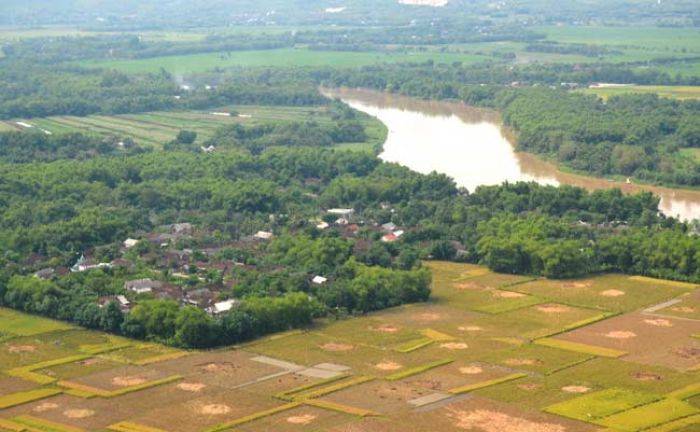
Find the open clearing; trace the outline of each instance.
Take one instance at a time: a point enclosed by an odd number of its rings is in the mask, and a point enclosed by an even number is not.
[[[700,338],[700,321],[695,311],[700,293],[694,285],[612,274],[576,281],[552,281],[494,274],[479,266],[435,262],[427,264],[434,272],[434,298],[430,303],[406,306],[343,321],[324,321],[305,331],[283,333],[234,348],[202,352],[187,352],[82,330],[53,321],[0,309],[0,430],[74,431],[281,431],[386,432],[398,430],[425,431],[529,432],[648,431],[696,431],[700,425]]]

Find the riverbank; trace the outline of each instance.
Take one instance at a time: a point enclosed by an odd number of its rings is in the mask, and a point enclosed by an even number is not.
[[[542,184],[578,186],[590,190],[619,188],[626,193],[649,191],[661,198],[660,208],[666,215],[688,220],[696,218],[700,215],[700,191],[618,181],[584,175],[565,171],[555,164],[531,153],[515,151],[515,134],[503,126],[500,114],[496,111],[472,107],[459,102],[425,100],[364,89],[323,89],[326,95],[341,99],[354,108],[376,117],[387,126],[389,133],[380,157],[387,161],[399,163],[419,172],[426,173],[434,170],[451,176],[461,186],[473,191],[478,186],[520,181],[535,181]]]

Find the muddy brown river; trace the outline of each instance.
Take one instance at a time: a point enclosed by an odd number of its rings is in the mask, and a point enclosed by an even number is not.
[[[558,185],[564,184],[582,187],[589,190],[619,188],[628,193],[644,190],[650,191],[661,197],[660,209],[666,214],[688,220],[700,217],[700,191],[668,188],[619,182],[562,172],[556,166],[533,155],[514,151],[511,137],[503,127],[498,113],[451,102],[428,101],[366,90],[344,89],[323,90],[329,96],[339,98],[354,108],[377,118],[387,126],[389,132],[380,157],[384,161],[395,162],[422,173],[436,171],[450,176],[460,185],[472,191],[479,185],[496,185],[504,182],[533,181],[543,184]]]

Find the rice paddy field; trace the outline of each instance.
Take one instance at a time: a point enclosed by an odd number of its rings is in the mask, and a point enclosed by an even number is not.
[[[128,137],[142,145],[158,147],[174,139],[181,130],[195,131],[198,135],[198,143],[202,144],[212,137],[218,129],[227,125],[240,124],[252,125],[270,123],[314,121],[320,123],[330,123],[332,120],[326,107],[242,106],[228,106],[206,111],[185,111],[163,112],[110,116],[102,116],[96,115],[84,117],[63,116],[0,122],[0,131],[21,130],[40,130],[48,134],[55,134],[77,132],[102,136],[116,136],[122,138]],[[342,148],[366,150],[384,142],[387,131],[382,123],[370,116],[360,116],[368,136],[368,142],[342,144]],[[232,113],[232,115],[221,115],[224,113]]]
[[[259,67],[333,66],[340,67],[354,67],[381,63],[422,62],[429,60],[445,63],[460,62],[467,63],[485,61],[490,57],[473,54],[468,54],[433,51],[421,51],[401,53],[392,53],[376,51],[370,52],[317,51],[304,48],[287,48],[261,51],[238,51],[227,53],[210,53],[175,56],[168,56],[134,60],[93,60],[80,62],[80,66],[115,69],[127,73],[146,73],[157,72],[162,68],[173,74],[184,74],[208,71],[216,68]]]
[[[634,86],[630,86],[595,88],[586,89],[581,91],[590,94],[595,94],[604,99],[625,94],[657,94],[662,97],[685,100],[692,99],[700,99],[700,86]]]
[[[281,431],[377,432],[400,431],[555,432],[688,432],[700,430],[700,343],[699,286],[623,275],[609,275],[574,281],[554,281],[496,274],[478,266],[433,262],[434,296],[429,303],[406,306],[347,320],[320,322],[308,330],[282,333],[238,347],[202,352],[189,352],[84,330],[57,322],[0,308],[0,431],[78,432],[83,431],[148,432]]]

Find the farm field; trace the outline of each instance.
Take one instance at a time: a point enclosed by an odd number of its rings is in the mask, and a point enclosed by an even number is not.
[[[595,94],[605,99],[615,96],[633,93],[654,94],[664,97],[684,100],[685,99],[700,99],[700,86],[626,86],[622,87],[592,88],[582,90],[584,93]]]
[[[400,307],[353,319],[321,322],[308,330],[282,333],[238,347],[204,352],[187,352],[75,328],[56,322],[0,308],[0,431],[136,431],[278,431],[383,432],[389,431],[574,432],[698,431],[700,424],[700,338],[698,286],[622,275],[609,275],[574,281],[548,281],[493,273],[479,266],[433,262],[434,296],[430,303]]]
[[[180,130],[190,130],[198,133],[198,143],[204,143],[207,139],[212,137],[218,128],[238,123],[252,125],[268,123],[310,121],[321,123],[332,121],[325,107],[244,106],[227,106],[208,111],[185,111],[163,112],[109,116],[94,116],[81,117],[63,116],[20,120],[34,127],[29,129],[39,129],[52,134],[76,132],[106,136],[130,137],[139,144],[159,147],[175,138]],[[369,116],[362,115],[361,119],[366,128],[368,141],[364,143],[354,143],[342,144],[343,148],[370,149],[384,141],[386,134],[386,129],[381,122]],[[0,130],[16,130],[14,122],[0,123]],[[223,112],[234,113],[230,116],[219,115]]]
[[[162,68],[173,74],[183,74],[208,71],[217,68],[254,67],[328,66],[351,67],[382,63],[413,62],[424,62],[428,60],[449,63],[459,61],[465,63],[484,61],[489,57],[471,54],[432,52],[426,51],[402,53],[316,51],[303,48],[289,48],[259,51],[236,51],[228,53],[212,53],[158,57],[146,59],[105,61],[101,60],[79,62],[82,66],[114,69],[127,73],[144,73],[157,72]]]

